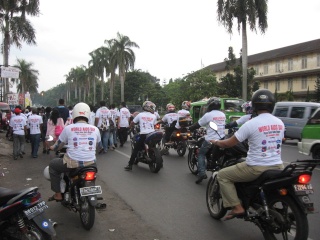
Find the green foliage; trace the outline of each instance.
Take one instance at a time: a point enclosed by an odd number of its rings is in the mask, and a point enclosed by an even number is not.
[[[318,76],[317,77],[317,78],[315,82],[316,86],[315,84],[315,98],[316,102],[320,102],[320,75]]]

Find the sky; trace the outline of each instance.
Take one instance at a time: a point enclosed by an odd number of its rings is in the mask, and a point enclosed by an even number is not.
[[[135,69],[148,72],[159,79],[161,84],[165,81],[178,78],[209,65],[224,61],[228,54],[228,48],[232,46],[237,58],[241,49],[241,35],[237,29],[237,22],[234,22],[233,35],[229,34],[226,30],[217,20],[217,0],[164,0],[160,1],[144,0],[61,0],[41,0],[40,5],[40,17],[28,17],[36,31],[36,46],[23,45],[21,49],[11,47],[9,65],[14,65],[17,59],[22,59],[33,63],[33,68],[39,71],[39,85],[38,92],[49,90],[61,83],[65,83],[65,77],[72,68],[83,65],[88,66],[90,52],[104,45],[105,40],[116,38],[117,32],[128,37],[140,47],[133,49],[136,56]],[[248,55],[259,53],[320,38],[319,26],[320,0],[268,0],[268,28],[265,33],[248,31]]]

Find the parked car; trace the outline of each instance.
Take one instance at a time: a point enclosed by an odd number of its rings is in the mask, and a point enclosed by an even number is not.
[[[320,108],[318,108],[307,122],[302,131],[301,138],[301,142],[298,142],[298,148],[300,153],[307,155],[312,155],[313,160],[314,159],[320,159]]]
[[[4,102],[0,102],[0,114],[1,116],[0,129],[6,129],[7,127],[6,120],[7,122],[7,114],[9,113],[10,117],[11,116],[10,114],[11,112],[9,104]]]
[[[311,116],[315,111],[316,109],[320,107],[320,103],[310,102],[277,102],[274,107],[273,114],[275,116],[282,120],[286,128],[285,138],[296,139],[301,140],[301,136],[302,130]]]

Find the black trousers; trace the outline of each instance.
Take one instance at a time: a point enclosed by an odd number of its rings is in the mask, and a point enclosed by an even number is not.
[[[131,155],[129,162],[129,165],[133,165],[134,162],[136,157],[137,157],[138,152],[144,148],[144,142],[146,138],[147,134],[137,134],[141,136],[140,137],[139,140],[135,143],[134,148]],[[136,137],[135,135],[134,137]]]
[[[128,128],[126,127],[121,127],[118,129],[118,133],[120,144],[123,145],[127,140],[128,132]]]

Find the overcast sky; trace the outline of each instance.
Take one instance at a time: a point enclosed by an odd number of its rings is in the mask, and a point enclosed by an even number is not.
[[[36,31],[37,46],[28,46],[24,44],[20,51],[12,46],[8,65],[15,65],[17,57],[34,63],[34,69],[39,70],[39,92],[48,90],[57,85],[65,82],[65,76],[71,69],[81,65],[87,66],[90,59],[88,53],[104,45],[104,40],[108,40],[116,37],[117,32],[128,37],[139,45],[140,49],[133,49],[136,55],[135,69],[146,71],[160,79],[161,83],[165,80],[174,79],[200,69],[202,65],[206,66],[223,61],[227,57],[229,45],[233,47],[238,58],[241,47],[241,36],[238,32],[236,21],[234,28],[233,35],[229,35],[223,26],[217,22],[217,0],[164,0],[160,1],[146,0],[63,0],[42,0],[40,4],[41,15],[36,18],[28,17],[32,22]],[[255,33],[248,30],[248,55],[254,54],[320,38],[319,25],[320,0],[269,0],[268,7],[268,28],[263,36],[259,31]]]

